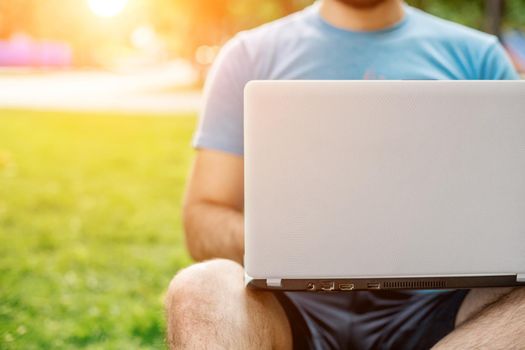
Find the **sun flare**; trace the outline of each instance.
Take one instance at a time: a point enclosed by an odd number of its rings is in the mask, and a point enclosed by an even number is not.
[[[93,13],[98,16],[103,17],[113,17],[117,15],[123,11],[128,1],[129,0],[87,0],[90,8]]]

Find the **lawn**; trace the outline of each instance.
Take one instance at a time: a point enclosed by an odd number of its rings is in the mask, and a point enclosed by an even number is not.
[[[166,287],[175,272],[190,263],[183,241],[180,216],[181,198],[192,152],[190,142],[195,123],[195,116],[161,117],[134,115],[12,111],[0,110],[0,349],[164,349],[164,327],[163,300]]]

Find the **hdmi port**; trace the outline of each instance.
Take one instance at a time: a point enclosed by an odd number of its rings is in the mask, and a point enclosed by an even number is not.
[[[354,289],[355,287],[353,283],[342,283],[337,287],[342,291],[350,291]]]
[[[378,282],[370,282],[367,284],[367,288],[370,289],[380,289],[380,283]]]

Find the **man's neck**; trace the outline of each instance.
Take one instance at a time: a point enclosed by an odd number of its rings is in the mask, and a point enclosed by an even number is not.
[[[372,7],[357,7],[335,0],[321,0],[320,13],[321,17],[329,23],[336,27],[347,30],[360,31],[374,31],[387,28],[402,20],[404,13],[401,0],[387,0]]]

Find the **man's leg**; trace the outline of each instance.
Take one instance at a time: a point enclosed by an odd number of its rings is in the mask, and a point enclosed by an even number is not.
[[[525,345],[525,288],[516,288],[514,289],[476,289],[471,291],[465,299],[456,319],[457,328],[437,344],[434,349],[523,349]]]
[[[167,341],[170,349],[292,349],[292,335],[286,315],[276,298],[270,293],[246,289],[243,282],[244,272],[240,264],[227,260],[213,260],[188,267],[177,274],[170,284],[166,299],[167,325]]]

